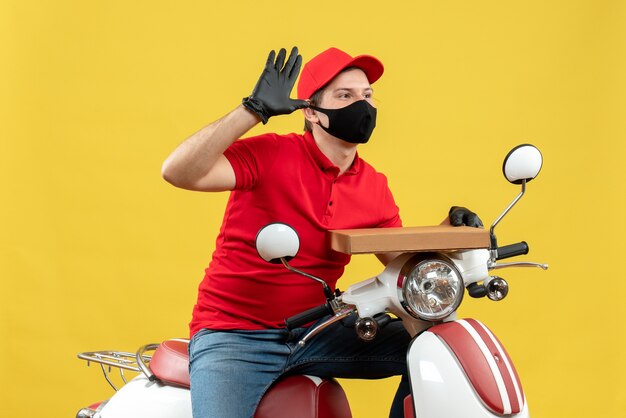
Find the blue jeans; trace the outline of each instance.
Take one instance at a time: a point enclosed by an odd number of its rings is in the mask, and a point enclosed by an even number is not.
[[[224,331],[200,330],[192,339],[189,346],[192,409],[194,418],[251,418],[264,393],[280,376],[290,374],[308,374],[321,377],[375,379],[399,375],[403,376],[392,406],[390,417],[395,418],[403,417],[402,399],[411,392],[406,377],[406,352],[410,338],[400,321],[394,321],[382,329],[373,342],[361,342],[350,324],[334,324],[315,337],[304,348],[297,348],[297,343],[309,329],[299,328],[292,331],[277,329],[254,331]]]

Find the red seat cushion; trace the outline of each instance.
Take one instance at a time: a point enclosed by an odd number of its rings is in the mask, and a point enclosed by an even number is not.
[[[188,365],[189,360],[188,353],[188,341],[184,340],[166,340],[155,351],[150,362],[150,368],[157,378],[167,383],[189,388],[190,384]]]
[[[351,413],[345,393],[339,384],[333,379],[329,380],[300,375],[294,375],[282,379],[272,386],[262,400],[255,414],[255,418],[351,418]]]
[[[323,379],[309,376],[295,375],[281,379],[268,390],[257,409],[255,418],[351,418],[351,414],[345,393],[339,384],[333,379]],[[188,340],[166,340],[155,351],[150,362],[150,369],[161,381],[179,386],[189,387],[190,383],[188,368]]]

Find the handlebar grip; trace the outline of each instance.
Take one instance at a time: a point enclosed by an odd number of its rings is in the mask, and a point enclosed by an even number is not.
[[[515,256],[528,254],[529,250],[528,244],[524,241],[518,243],[504,246],[498,247],[497,252],[498,256],[497,257],[498,260],[513,257]]]
[[[328,302],[324,304],[305,311],[286,319],[285,322],[287,329],[291,330],[297,328],[328,315],[332,315],[334,313]]]

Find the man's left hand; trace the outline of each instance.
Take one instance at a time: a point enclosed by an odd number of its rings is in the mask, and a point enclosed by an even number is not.
[[[471,227],[482,228],[483,224],[481,220],[477,214],[464,207],[454,206],[450,208],[449,214],[450,222],[454,226],[467,226]]]
[[[297,47],[293,47],[285,64],[286,50],[282,47],[277,56],[274,50],[270,51],[264,70],[259,79],[251,95],[243,99],[242,104],[249,110],[257,114],[263,123],[266,124],[269,118],[276,115],[289,114],[298,109],[304,108],[309,106],[308,101],[291,99],[290,94],[296,80],[300,71],[302,58],[298,53]]]

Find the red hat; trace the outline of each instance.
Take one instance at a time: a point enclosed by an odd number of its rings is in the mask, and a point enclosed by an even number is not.
[[[328,83],[343,70],[348,67],[356,67],[362,69],[365,73],[371,85],[380,78],[384,71],[384,66],[378,59],[370,55],[360,55],[353,58],[348,54],[336,48],[329,48],[316,56],[306,63],[303,68],[300,77],[297,88],[298,99],[304,100],[308,99],[317,91]]]

